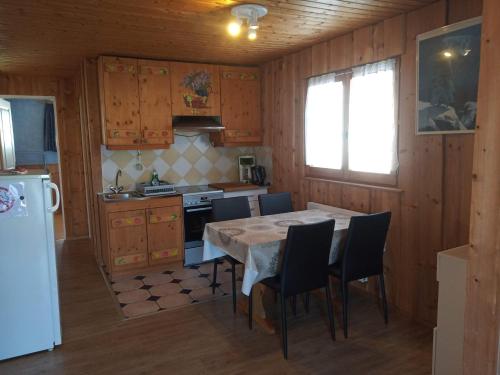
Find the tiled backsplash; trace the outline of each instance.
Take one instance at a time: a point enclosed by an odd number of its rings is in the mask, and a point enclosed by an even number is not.
[[[143,150],[139,156],[137,151],[109,151],[103,145],[101,149],[102,165],[103,189],[108,190],[109,185],[114,185],[115,176],[118,169],[123,170],[119,182],[127,189],[134,189],[137,182],[150,181],[153,169],[157,171],[161,179],[179,186],[188,185],[198,185],[219,182],[230,182],[239,181],[238,156],[243,155],[256,155],[257,164],[265,166],[268,177],[267,181],[272,182],[272,152],[270,147],[242,147],[238,148],[214,147],[210,144],[208,133],[190,137],[175,135],[175,143],[165,150]]]

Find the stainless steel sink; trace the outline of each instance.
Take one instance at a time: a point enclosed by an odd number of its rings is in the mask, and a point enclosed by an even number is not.
[[[121,201],[130,200],[145,199],[138,192],[132,191],[125,191],[127,192],[113,193],[107,193],[103,194],[103,197],[105,201]]]

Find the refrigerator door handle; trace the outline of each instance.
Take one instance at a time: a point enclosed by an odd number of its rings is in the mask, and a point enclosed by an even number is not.
[[[53,213],[54,212],[59,208],[60,202],[60,193],[58,188],[56,184],[52,182],[47,182],[47,187],[50,189],[55,191],[56,199],[55,205],[47,208],[48,211]]]

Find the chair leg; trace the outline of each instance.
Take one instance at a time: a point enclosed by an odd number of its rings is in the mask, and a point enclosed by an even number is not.
[[[286,298],[285,298],[282,293],[280,297],[281,303],[281,327],[282,343],[282,347],[284,359],[287,359],[288,355],[287,340],[287,318],[286,311],[287,307],[286,302]]]
[[[384,315],[384,319],[386,326],[388,323],[388,308],[386,295],[385,286],[384,276],[382,272],[379,276],[379,286],[381,291],[383,307]]]
[[[331,335],[333,340],[335,341],[336,340],[335,333],[335,326],[334,319],[333,310],[330,287],[329,283],[327,283],[325,290],[327,303],[327,307],[330,326]]]
[[[212,294],[215,294],[216,285],[217,277],[217,271],[218,259],[216,259],[214,260],[213,277],[212,290]]]
[[[343,326],[344,336],[347,340],[348,334],[348,305],[349,301],[348,294],[348,283],[343,281],[342,282],[342,295],[343,315]]]
[[[233,313],[236,313],[236,265],[234,264],[232,264],[232,290],[233,308]]]
[[[248,300],[248,321],[249,329],[252,330],[253,326],[253,288],[252,288],[249,295]]]
[[[304,308],[307,314],[309,313],[310,294],[308,293],[310,292],[306,292],[304,298]]]
[[[291,304],[293,315],[296,316],[297,314],[297,299],[295,295],[293,296],[292,296],[291,300]]]

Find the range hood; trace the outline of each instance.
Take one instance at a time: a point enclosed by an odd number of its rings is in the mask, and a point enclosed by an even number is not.
[[[172,121],[173,126],[174,130],[183,131],[210,132],[220,132],[226,128],[222,125],[219,116],[173,116]]]

